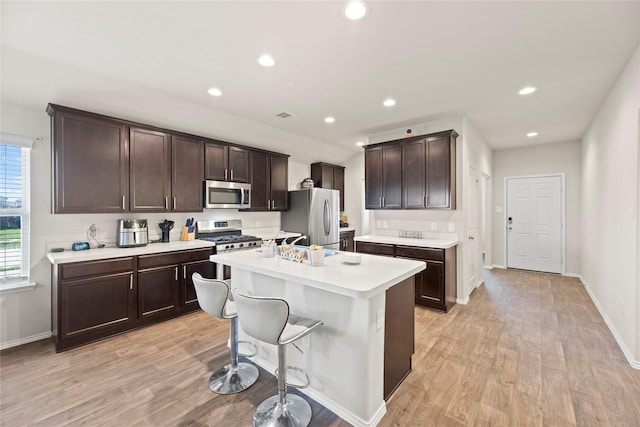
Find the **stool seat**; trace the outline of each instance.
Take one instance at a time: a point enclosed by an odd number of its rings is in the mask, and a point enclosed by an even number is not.
[[[220,280],[203,278],[199,273],[194,273],[192,277],[198,301],[203,311],[216,318],[230,320],[230,330],[229,343],[232,362],[220,368],[210,376],[208,385],[211,391],[221,394],[230,394],[243,391],[255,383],[259,374],[257,367],[248,363],[238,363],[238,336],[237,332],[238,320],[236,304],[228,298],[231,296],[229,285],[225,282]]]
[[[278,346],[278,368],[277,372],[278,388],[278,394],[267,399],[258,406],[253,418],[253,427],[303,427],[308,425],[312,416],[311,408],[308,402],[300,396],[286,394],[286,345],[309,334],[315,329],[322,325],[321,321],[296,315],[290,313],[289,306],[285,300],[278,298],[250,296],[232,290],[242,328],[248,335],[265,342]]]

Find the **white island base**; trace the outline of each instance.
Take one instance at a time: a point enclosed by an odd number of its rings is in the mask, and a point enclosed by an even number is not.
[[[413,350],[413,333],[414,275],[426,268],[424,262],[367,255],[363,255],[361,265],[349,265],[342,263],[343,256],[339,254],[325,258],[323,267],[312,267],[307,263],[296,263],[278,258],[262,258],[261,253],[251,250],[210,256],[212,261],[232,267],[232,287],[247,294],[279,297],[287,300],[293,313],[323,321],[324,325],[296,343],[303,353],[291,345],[287,346],[287,364],[303,369],[310,377],[310,386],[300,391],[356,426],[375,426],[385,414],[385,382],[393,381],[392,390],[410,370]],[[240,339],[252,341],[258,347],[258,354],[251,360],[273,374],[277,365],[277,348],[248,336],[240,329]],[[398,373],[389,364],[392,357],[404,348],[404,368]],[[393,342],[394,337],[402,335],[401,330],[411,338]],[[385,328],[393,331],[389,335],[385,349]],[[393,304],[387,304],[387,295],[394,299]],[[297,383],[289,371],[289,382]],[[401,312],[389,312],[390,305]],[[387,350],[387,365],[385,368],[385,350]]]

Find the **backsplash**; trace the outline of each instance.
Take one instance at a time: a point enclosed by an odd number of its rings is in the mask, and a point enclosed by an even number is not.
[[[461,211],[429,210],[402,210],[392,211],[370,210],[369,227],[369,234],[398,237],[430,239],[454,239],[458,240],[461,233],[463,225],[462,220],[463,217]]]

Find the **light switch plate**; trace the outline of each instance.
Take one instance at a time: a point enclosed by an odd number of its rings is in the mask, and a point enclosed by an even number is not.
[[[384,309],[379,309],[377,312],[376,326],[377,330],[382,330],[382,329],[384,326],[385,318],[385,314]]]
[[[503,210],[501,206],[496,206],[495,211],[497,213],[502,213]]]
[[[455,223],[451,222],[449,222],[448,225],[448,232],[455,232]]]

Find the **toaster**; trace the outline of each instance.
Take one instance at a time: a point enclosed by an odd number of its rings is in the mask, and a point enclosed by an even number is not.
[[[147,219],[135,219],[131,220],[123,219],[119,219],[117,226],[116,247],[131,247],[146,246],[148,243],[148,234]]]

